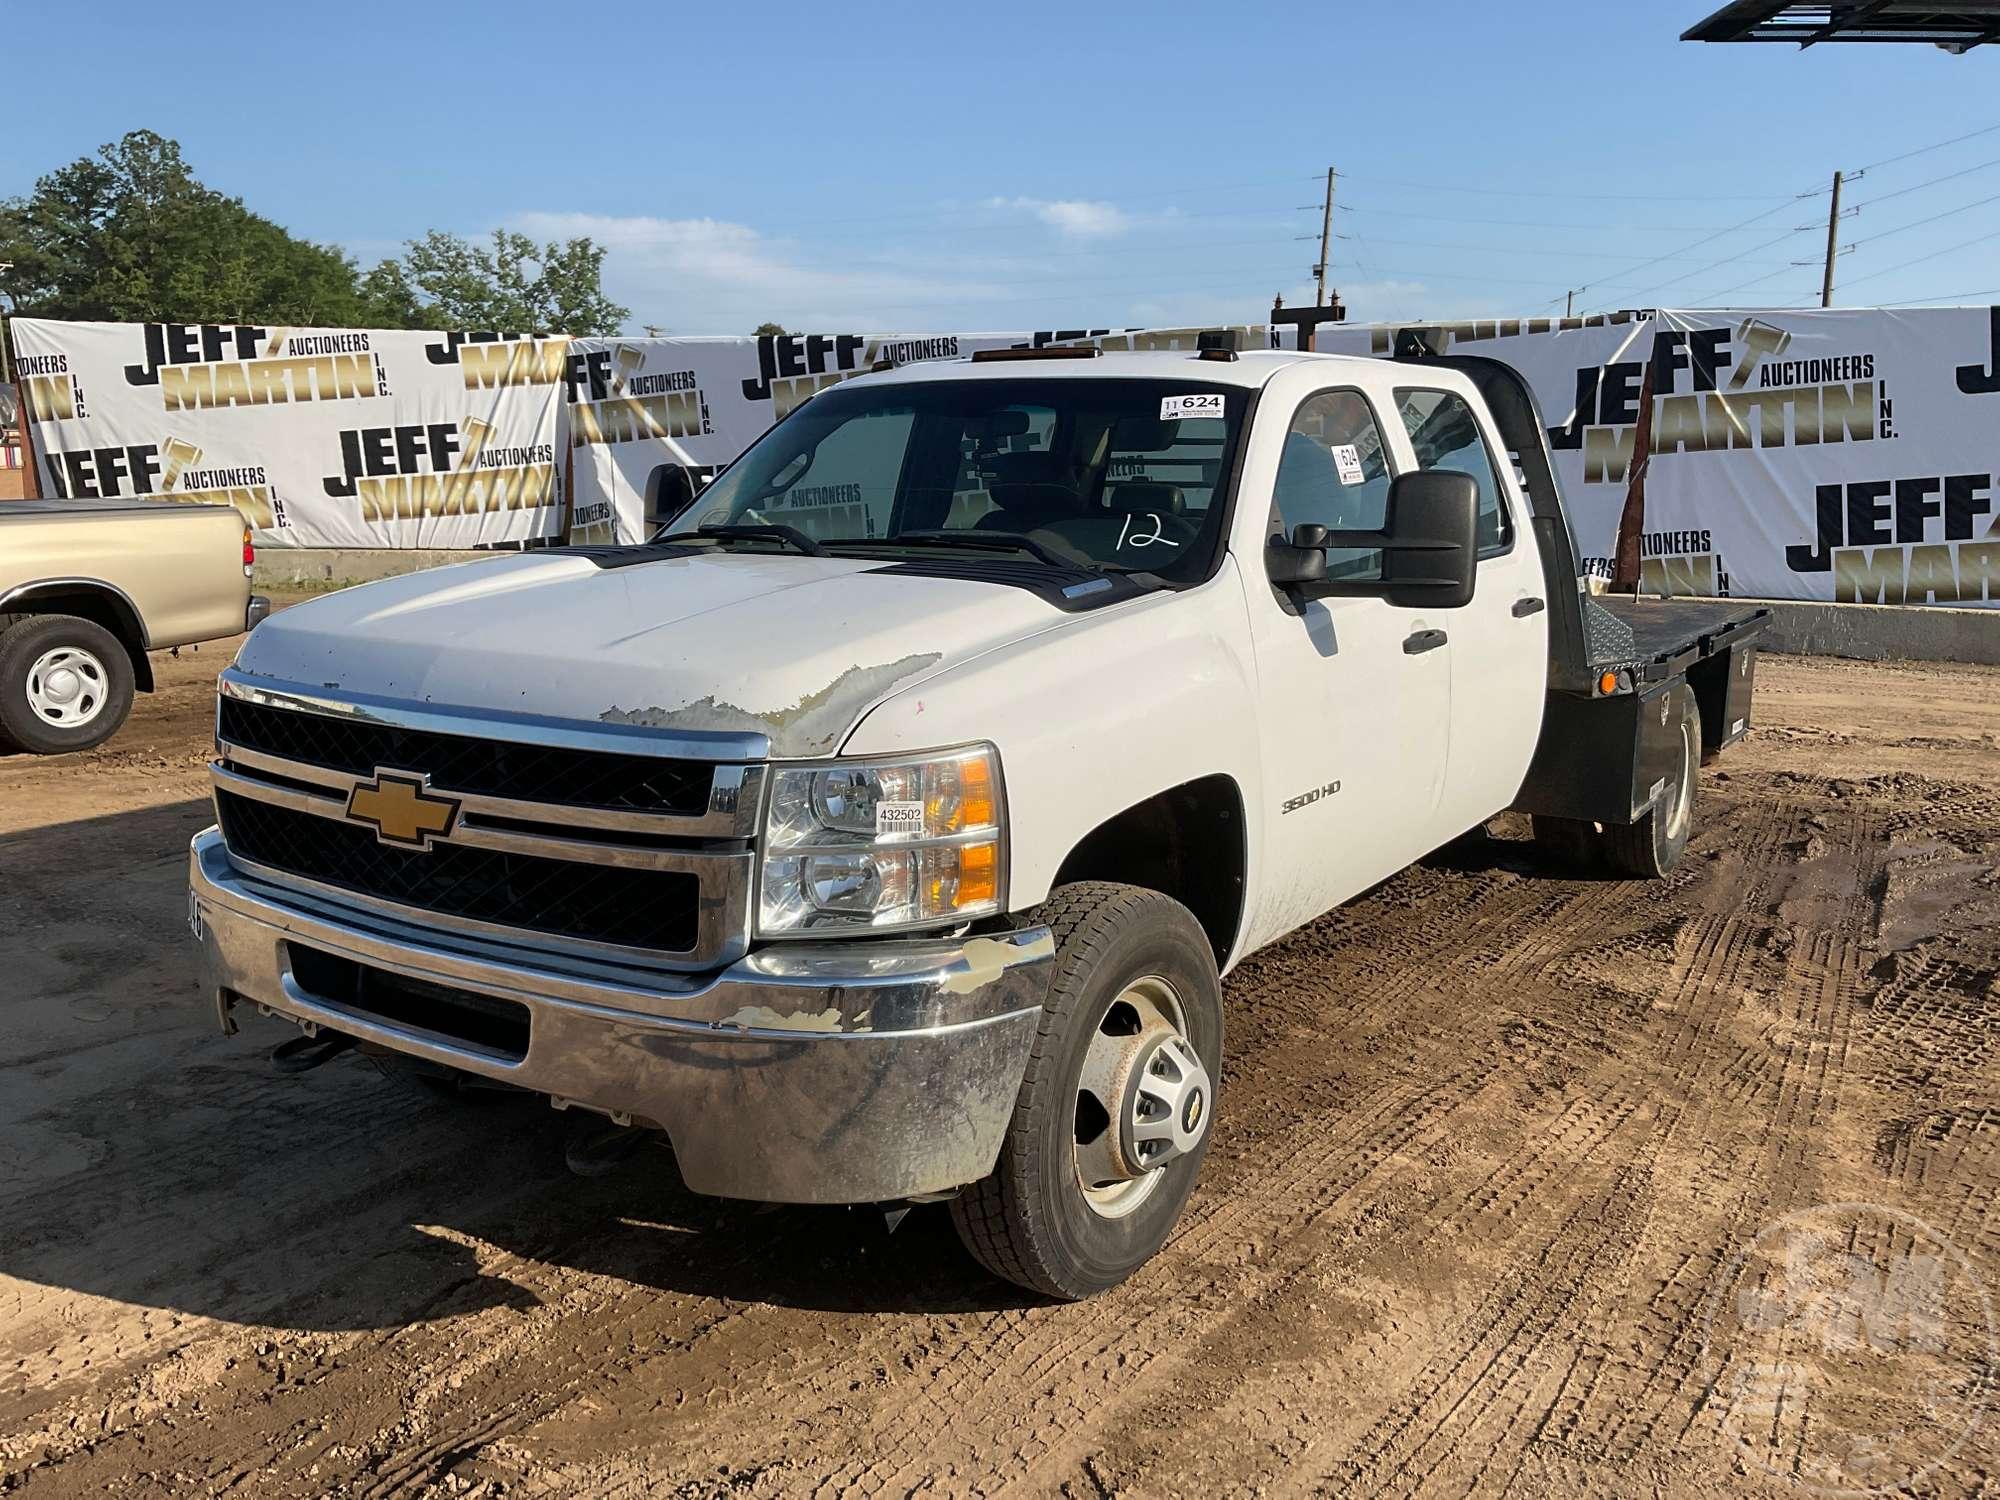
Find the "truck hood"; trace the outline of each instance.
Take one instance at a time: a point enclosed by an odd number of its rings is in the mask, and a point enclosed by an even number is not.
[[[238,653],[238,671],[314,689],[383,696],[442,707],[522,713],[687,731],[751,732],[767,735],[774,757],[832,754],[863,715],[884,697],[1000,645],[1061,625],[1072,618],[1024,590],[978,582],[879,572],[880,560],[737,553],[674,557],[608,569],[574,555],[523,556],[408,575],[338,592],[282,611],[258,626]]]

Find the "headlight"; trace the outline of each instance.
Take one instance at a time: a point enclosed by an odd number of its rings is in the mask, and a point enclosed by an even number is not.
[[[772,777],[761,858],[758,930],[765,937],[858,928],[899,928],[970,919],[1001,910],[1003,806],[996,753],[989,747],[975,747],[918,759],[889,762],[847,762],[777,769]]]

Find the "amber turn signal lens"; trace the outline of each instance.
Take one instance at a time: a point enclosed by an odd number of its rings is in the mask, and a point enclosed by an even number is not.
[[[986,843],[966,846],[959,851],[958,883],[954,906],[961,908],[989,903],[997,899],[997,844]]]
[[[998,821],[989,758],[981,755],[967,758],[959,763],[961,795],[961,813],[959,828],[973,828],[996,825]]]
[[[1599,689],[1601,694],[1610,695],[1616,692],[1618,685],[1618,679],[1616,673],[1608,671],[1602,674],[1599,681]]]

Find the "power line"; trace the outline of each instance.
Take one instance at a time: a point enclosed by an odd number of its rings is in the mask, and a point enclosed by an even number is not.
[[[1887,267],[1872,271],[1862,276],[1850,278],[1846,284],[1850,287],[1861,282],[1888,274],[1981,244],[1990,243],[1991,234],[1982,234],[1962,243],[1939,250]]]
[[[957,236],[963,237],[1021,233],[1058,227],[1042,219],[991,222],[940,223],[932,227],[898,230],[890,237],[900,239]],[[1262,217],[1291,226],[1292,205],[1268,204],[1243,208],[1182,211],[1177,209],[1162,217],[1174,222],[1223,218],[1252,219]],[[817,225],[808,225],[795,232],[788,229],[773,229],[767,237],[773,239],[805,239],[813,241],[831,241],[873,237],[871,230],[853,230],[832,234],[821,233]],[[1156,219],[1147,227],[1156,227],[1160,221]],[[1051,202],[1081,200],[1047,200]]]
[[[1678,233],[1712,231],[1715,236],[1731,232],[1779,210],[1798,199],[1789,199],[1766,212],[1733,226],[1590,223],[1563,221],[1527,221],[1515,219],[1482,219],[1453,214],[1441,215],[1378,208],[1367,205],[1337,204],[1335,209],[1342,212],[1372,214],[1384,217],[1542,229],[1606,229],[1630,232]],[[1815,193],[1801,194],[1800,198],[1815,196],[1827,190],[1819,189]]]
[[[1743,288],[1774,279],[1800,267],[1810,265],[1814,262],[1792,262],[1776,270],[1768,272],[1719,290],[1701,295],[1695,301],[1700,305],[1715,305],[1719,299]]]
[[[2000,193],[1983,199],[1947,210],[1920,220],[1914,221],[1850,242],[1846,249],[1851,251],[1861,246],[1948,218],[1996,202],[2000,202]]]
[[[1865,200],[1853,206],[1856,211],[1866,207],[1927,188],[1936,184],[2000,166],[2000,157],[1996,159],[1927,180],[1923,182]]]
[[[1450,192],[1496,196],[1573,199],[1578,195],[1573,191],[1533,190],[1508,187],[1464,186],[1446,186],[1361,174],[1360,181],[1384,186],[1399,187],[1435,192]],[[1593,199],[1605,201],[1674,202],[1770,201],[1780,195],[1724,195],[1696,192],[1682,195],[1590,194]],[[1343,172],[1342,177],[1352,177],[1356,174]]]
[[[1995,132],[2000,130],[2000,122],[1955,137],[1910,150],[1851,170],[1847,175],[1851,178],[1872,170]]]
[[[993,286],[1047,285],[1052,288],[1098,285],[1130,286],[1130,275],[1081,282],[1053,279],[1046,282],[972,282],[967,287],[930,300],[891,305],[896,308],[917,308],[970,302],[995,305],[1043,302],[1049,297],[994,299],[977,295],[979,287]],[[1379,276],[1529,286],[1546,286],[1546,278],[1502,278],[1481,274],[1453,273],[1430,269],[1375,266],[1370,273]],[[1245,267],[1199,278],[1203,282],[1227,281],[1241,283],[1263,275],[1275,275],[1284,280],[1286,272],[1280,267]],[[699,292],[705,306],[734,299],[751,300],[769,295],[747,288],[737,291],[716,292],[705,288]],[[1615,291],[1628,289],[1604,283],[1598,289]],[[1182,286],[1195,284],[1192,280],[1182,280]],[[1063,295],[1059,289],[1048,295]]]
[[[1547,246],[1508,246],[1455,242],[1437,242],[1377,237],[1376,243],[1432,248],[1440,248],[1506,254],[1522,254],[1546,257],[1548,252]],[[1605,258],[1631,260],[1645,260],[1644,252],[1634,253],[1579,250],[1564,245],[1560,254],[1564,257]],[[1350,239],[1349,235],[1336,235],[1340,239]]]
[[[1723,234],[1737,232],[1790,207],[1795,203],[1820,196],[1829,189],[1815,189],[1808,192],[1799,193],[1775,206],[1716,233],[1656,257],[1628,270],[1625,274],[1634,274],[1653,265],[1683,256],[1686,252],[1712,242]],[[1683,280],[1755,253],[1760,250],[1800,231],[1794,230],[1762,245],[1755,246],[1698,271],[1676,279]],[[1648,295],[1659,287],[1648,290]],[[1671,285],[1675,283],[1669,282],[1661,285]]]
[[[1939,296],[1882,303],[1883,307],[1915,306],[1938,302],[1954,302],[1970,298],[1986,298],[2000,295],[2000,287],[1956,292]]]
[[[1656,284],[1647,291],[1648,296],[1667,288],[1735,263],[1752,254],[1783,242],[1800,234],[1814,231],[1818,226],[1809,225],[1794,228],[1752,247],[1738,255],[1729,256],[1693,271],[1684,273],[1665,282]]]
[[[1156,201],[1163,198],[1198,197],[1277,186],[1290,186],[1302,181],[1319,181],[1318,174],[1301,177],[1290,176],[1219,185],[1191,185],[1141,193],[1120,193],[1117,201]],[[970,205],[961,204],[913,213],[880,215],[876,214],[817,220],[816,227],[850,224],[885,224],[939,219],[972,207],[1004,206],[1012,203],[1013,199],[996,194],[993,199]],[[1036,203],[1074,202],[1111,203],[1111,199],[1079,192],[1070,194],[1036,195],[1014,195]]]

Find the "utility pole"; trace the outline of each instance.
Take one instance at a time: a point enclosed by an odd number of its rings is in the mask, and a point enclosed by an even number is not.
[[[1328,167],[1326,177],[1319,259],[1314,268],[1317,286],[1316,297],[1316,306],[1324,306],[1326,302],[1326,281],[1328,266],[1331,216],[1335,187],[1336,174],[1334,167]]]
[[[1829,308],[1832,304],[1835,270],[1837,227],[1840,214],[1843,174],[1837,169],[1833,174],[1822,291],[1822,308]]]
[[[1566,291],[1565,317],[1573,316],[1573,308],[1574,290]]]

